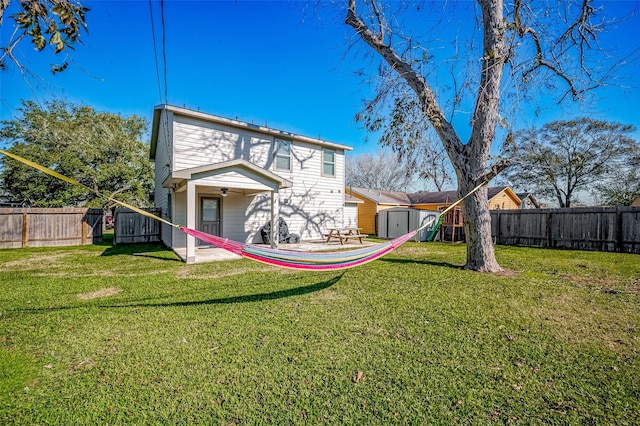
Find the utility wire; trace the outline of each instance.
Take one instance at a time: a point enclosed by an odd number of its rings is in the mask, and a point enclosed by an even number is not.
[[[160,69],[154,19],[153,12],[153,0],[149,0],[150,15],[156,71],[159,99],[161,104],[168,104],[167,64],[166,57],[166,35],[164,13],[164,0],[161,0],[161,18],[162,40],[163,73],[164,87],[164,100],[163,97],[163,86],[160,75]],[[166,112],[160,124],[162,126],[164,135],[165,147],[168,153],[170,152],[171,148],[168,117]],[[172,156],[168,155],[167,164],[163,166],[172,171]]]
[[[162,93],[160,75],[159,68],[159,64],[157,50],[156,35],[154,21],[153,12],[153,8],[152,4],[153,0],[149,0],[150,16],[151,22],[152,36],[154,52],[156,71],[158,89],[159,99],[162,104]]]
[[[165,18],[165,11],[164,0],[161,0],[161,14],[162,36],[162,50],[164,67],[163,71],[165,95],[165,104],[169,103],[168,102],[168,95],[167,72],[167,68],[166,45],[166,41]]]

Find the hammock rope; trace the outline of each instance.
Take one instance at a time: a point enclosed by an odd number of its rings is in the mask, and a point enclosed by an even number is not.
[[[310,252],[268,248],[250,244],[241,243],[176,224],[137,207],[105,195],[96,190],[86,186],[79,182],[38,164],[6,151],[0,149],[1,153],[52,176],[96,194],[100,197],[158,221],[179,229],[186,234],[240,256],[259,262],[284,268],[309,271],[332,270],[341,270],[365,264],[377,259],[387,254],[412,238],[423,229],[433,225],[433,227],[426,241],[432,240],[441,224],[446,213],[458,205],[488,182],[484,181],[467,194],[441,212],[438,217],[429,221],[418,228],[392,240],[355,250]]]

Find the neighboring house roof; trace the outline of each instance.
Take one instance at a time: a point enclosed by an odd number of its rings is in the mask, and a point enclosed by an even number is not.
[[[412,193],[394,192],[351,187],[350,190],[354,193],[382,205],[413,206],[413,205],[436,204],[441,205],[453,203],[459,199],[457,191],[424,192]],[[488,199],[490,200],[502,192],[506,190],[516,197],[518,196],[507,186],[500,187],[488,187]]]
[[[519,197],[522,202],[524,207],[525,201],[526,200],[528,199],[532,203],[535,208],[540,208],[540,205],[536,198],[530,193],[517,193],[518,199]]]
[[[161,114],[163,110],[179,115],[228,126],[240,129],[248,130],[269,135],[276,137],[282,137],[334,149],[350,151],[352,147],[335,143],[320,139],[304,136],[254,124],[226,118],[210,114],[165,104],[154,106],[154,111],[152,123],[152,128],[150,152],[150,159],[154,161],[158,138],[158,134],[160,130],[160,122]]]
[[[640,196],[636,198],[631,204],[631,206],[640,206]]]
[[[441,191],[439,192],[421,192],[409,194],[410,199],[412,204],[448,204],[457,201],[458,197],[457,191]]]
[[[0,195],[0,207],[23,207],[28,204],[24,202],[21,203],[13,199],[10,195],[5,193],[5,194]]]
[[[412,203],[407,193],[378,190],[369,189],[365,188],[349,187],[351,192],[366,198],[378,204],[400,206],[408,206]]]
[[[458,200],[459,197],[457,191],[442,191],[440,192],[421,192],[409,194],[408,195],[413,205],[426,204],[446,204],[453,203]],[[509,187],[505,186],[500,187],[488,187],[488,199],[490,200],[500,193],[505,190],[511,191]]]

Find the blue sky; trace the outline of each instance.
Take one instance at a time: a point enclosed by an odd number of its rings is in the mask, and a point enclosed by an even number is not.
[[[363,70],[373,77],[376,70],[375,61],[364,58],[364,46],[347,49],[354,32],[344,24],[344,15],[336,10],[293,1],[185,1],[165,0],[166,86],[168,103],[271,127],[352,146],[355,154],[379,150],[374,139],[365,143],[366,133],[353,121],[364,100],[372,95],[372,89],[356,71]],[[14,118],[21,99],[45,100],[55,96],[90,105],[97,109],[126,115],[136,114],[150,119],[154,105],[164,103],[164,89],[160,1],[152,1],[161,84],[159,91],[152,34],[149,2],[145,0],[124,1],[85,1],[91,9],[87,16],[89,31],[72,55],[74,61],[67,70],[54,76],[49,73],[49,64],[60,61],[49,53],[35,53],[29,43],[23,43],[19,52],[25,64],[44,79],[28,86],[14,67],[0,73],[0,118],[4,120]],[[595,92],[601,101],[587,105],[588,109],[571,104],[546,109],[537,117],[530,106],[524,108],[522,123],[539,125],[550,120],[572,117],[586,112],[599,118],[640,125],[640,65],[637,61],[623,69],[623,87],[613,86]],[[630,50],[633,45],[640,46],[640,18],[629,15],[638,2],[618,0],[610,3],[619,18],[626,18],[616,34],[603,39],[607,49]],[[0,30],[3,44],[10,35],[12,21],[6,17]],[[464,136],[468,119],[463,116],[456,123]],[[454,28],[465,22],[449,22]]]

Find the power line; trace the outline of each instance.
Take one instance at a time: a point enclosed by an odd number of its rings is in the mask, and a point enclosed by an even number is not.
[[[153,8],[152,4],[153,0],[149,0],[150,15],[151,23],[152,34],[153,46],[155,60],[158,91],[160,103],[162,103],[162,93],[159,66],[157,51],[156,35],[154,21],[153,12]]]
[[[163,98],[162,83],[160,75],[160,69],[157,48],[156,34],[153,13],[153,0],[149,0],[151,24],[156,72],[158,91],[160,102],[166,105],[168,104],[167,64],[166,55],[166,35],[164,13],[164,0],[161,0],[161,18],[162,40],[163,73],[164,87],[164,100]],[[165,111],[164,113],[162,113],[164,120],[161,120],[160,125],[164,134],[165,147],[168,153],[171,149],[168,115]],[[168,168],[170,172],[172,169],[172,156],[168,154],[168,163],[164,167]]]
[[[165,18],[165,13],[164,0],[161,0],[161,13],[162,35],[162,51],[163,57],[164,67],[163,71],[164,75],[165,103],[166,105],[168,102],[168,93],[167,74],[167,70],[166,47],[166,41]]]

